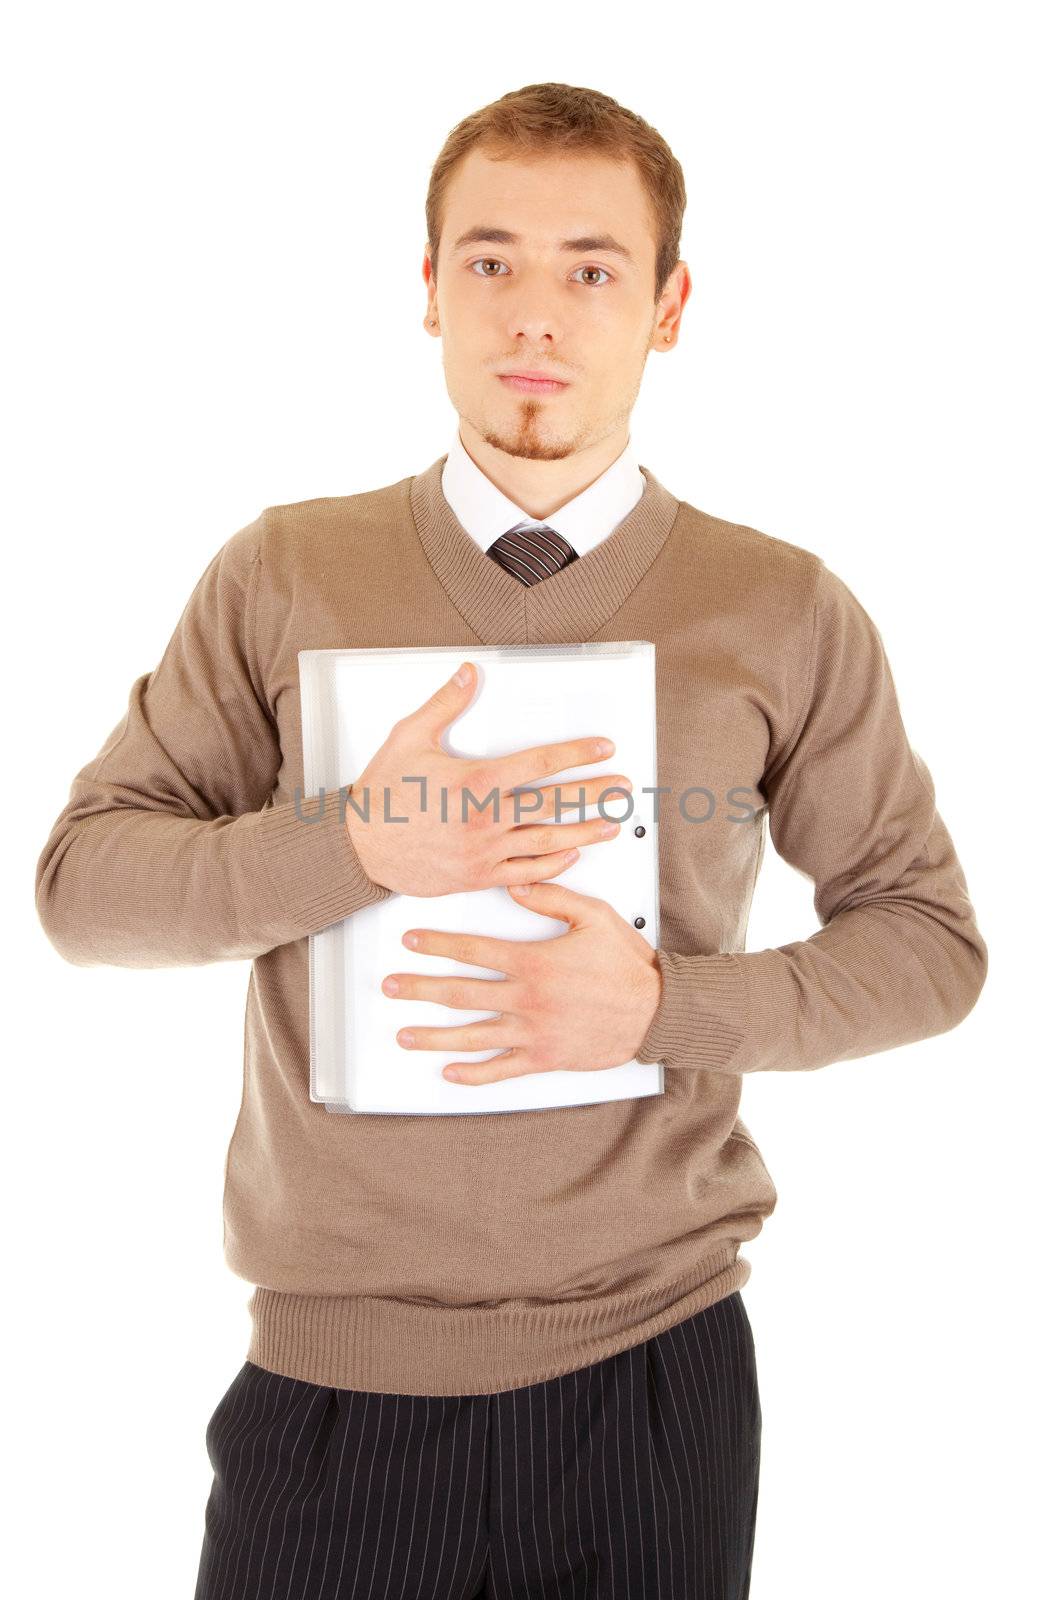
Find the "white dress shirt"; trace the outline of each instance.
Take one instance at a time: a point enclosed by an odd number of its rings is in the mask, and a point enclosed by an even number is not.
[[[621,454],[585,489],[544,520],[533,519],[497,488],[468,454],[457,432],[442,471],[442,492],[462,526],[485,552],[500,535],[515,528],[551,527],[571,544],[580,558],[616,528],[638,502],[647,483],[636,461],[635,451],[630,438]]]

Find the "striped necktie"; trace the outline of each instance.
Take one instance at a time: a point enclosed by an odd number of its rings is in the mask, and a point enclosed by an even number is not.
[[[525,585],[530,585],[556,573],[571,562],[578,559],[578,555],[569,542],[550,527],[519,524],[497,538],[486,553],[508,572]]]

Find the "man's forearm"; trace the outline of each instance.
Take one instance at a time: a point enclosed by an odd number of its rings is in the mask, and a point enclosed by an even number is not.
[[[947,829],[937,814],[930,837],[928,870],[923,874],[910,867],[904,889],[837,912],[825,927],[808,939],[761,951],[699,955],[657,951],[663,981],[660,1002],[636,1059],[662,1062],[668,1067],[739,1073],[772,1070],[808,1070],[924,1039],[954,1027],[971,1011],[986,978],[988,959]]]
[[[209,821],[125,807],[90,815],[64,815],[57,821],[37,866],[36,903],[43,929],[59,953],[72,964],[159,967],[251,958],[315,932],[391,895],[392,891],[369,880],[356,854],[335,793],[288,801],[261,811]]]

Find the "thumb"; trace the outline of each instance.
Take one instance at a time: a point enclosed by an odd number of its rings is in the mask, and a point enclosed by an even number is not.
[[[564,921],[575,927],[588,920],[590,898],[552,879],[526,884],[507,885],[511,896],[519,897],[518,903],[534,912]]]
[[[417,710],[414,714],[424,730],[439,739],[442,732],[459,717],[469,704],[478,680],[477,670],[472,662],[464,661],[454,675],[439,687]],[[463,675],[463,683],[458,680]]]

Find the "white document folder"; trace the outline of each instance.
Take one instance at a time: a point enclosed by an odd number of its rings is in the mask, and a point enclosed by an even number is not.
[[[397,720],[419,708],[447,677],[456,659],[473,661],[480,679],[470,704],[442,736],[445,750],[471,759],[503,755],[539,744],[605,734],[616,743],[611,757],[538,779],[540,788],[624,772],[634,789],[605,797],[599,812],[622,823],[618,836],[583,846],[579,859],[550,880],[607,901],[656,948],[659,925],[656,807],[656,704],[654,644],[646,640],[538,646],[302,650],[299,657],[305,792],[344,814],[345,806],[383,808],[384,794],[340,793],[358,778]],[[309,937],[311,1099],[336,1113],[468,1114],[587,1104],[663,1093],[664,1066],[633,1061],[603,1069],[529,1073],[485,1085],[452,1084],[440,1075],[449,1061],[486,1061],[502,1047],[481,1051],[405,1049],[395,1037],[404,1026],[451,1027],[496,1016],[496,1010],[467,1011],[424,1000],[391,998],[382,992],[383,978],[395,971],[501,979],[503,973],[407,949],[401,936],[413,926],[520,941],[558,937],[569,925],[529,910],[500,886],[424,898],[396,893]],[[553,809],[552,794],[538,816],[566,824],[583,819],[581,810]],[[588,797],[584,819],[597,817],[597,799]],[[513,801],[502,797],[503,815],[513,819]],[[440,805],[440,794],[430,793],[427,805]]]

